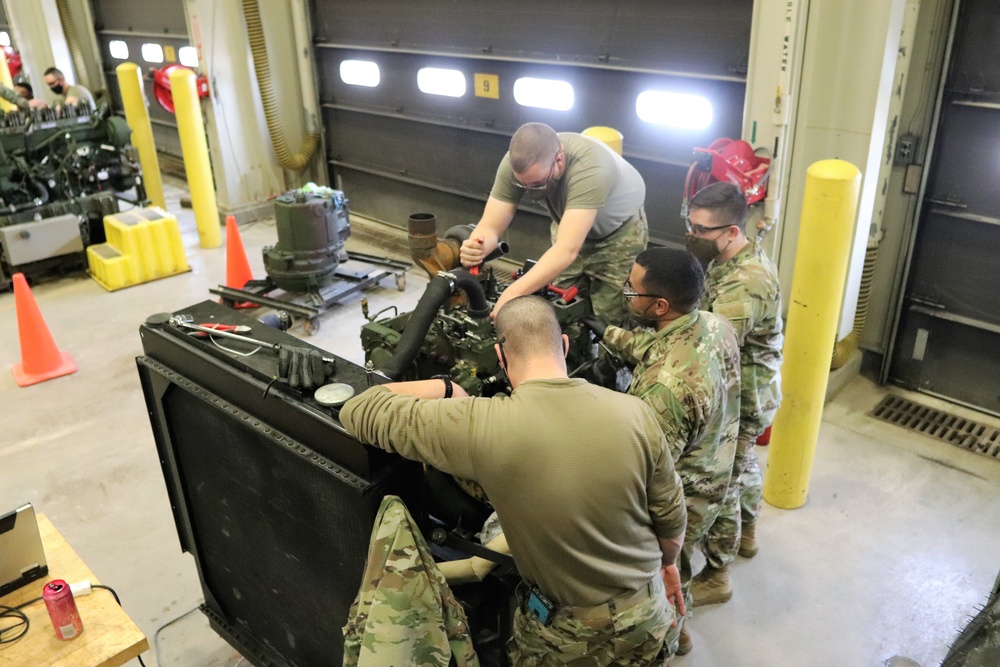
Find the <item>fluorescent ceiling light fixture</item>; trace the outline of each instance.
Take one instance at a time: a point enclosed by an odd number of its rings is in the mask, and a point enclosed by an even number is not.
[[[380,82],[380,71],[378,66],[375,62],[359,60],[346,60],[341,62],[339,70],[341,80],[350,85],[355,85],[369,87],[376,87]]]
[[[144,60],[150,63],[162,63],[164,60],[163,49],[159,44],[151,43],[144,43],[141,48],[141,53]]]
[[[181,64],[193,68],[197,68],[199,63],[198,59],[197,50],[194,46],[183,46],[178,51],[178,57]]]
[[[636,113],[641,120],[655,124],[678,128],[699,130],[709,127],[713,120],[713,109],[709,100],[702,96],[654,90],[647,90],[639,94],[636,101]]]
[[[574,91],[572,85],[566,81],[525,77],[515,80],[513,91],[515,101],[522,106],[564,111],[571,109],[575,100]]]
[[[7,31],[0,31],[0,46],[10,46],[11,44],[10,37]]]
[[[109,51],[112,58],[119,59],[127,59],[129,56],[129,50],[128,45],[126,42],[119,40],[113,40],[109,42]]]
[[[417,79],[418,87],[423,93],[452,97],[462,97],[466,91],[466,77],[461,71],[449,69],[433,68],[421,68],[418,72]]]

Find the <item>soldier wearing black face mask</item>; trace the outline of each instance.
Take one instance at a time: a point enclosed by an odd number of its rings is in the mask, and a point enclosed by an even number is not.
[[[702,308],[727,318],[735,329],[740,346],[741,398],[739,434],[732,478],[739,483],[740,507],[733,516],[725,511],[709,531],[706,544],[707,557],[718,562],[732,561],[736,553],[749,559],[757,553],[755,527],[762,499],[762,479],[754,450],[755,439],[770,425],[781,399],[780,384],[781,349],[783,344],[780,287],[775,266],[755,241],[750,241],[744,233],[749,210],[743,193],[732,183],[714,183],[702,189],[691,199],[687,241],[687,248],[706,264],[706,293],[701,303]],[[732,596],[727,565],[718,568],[707,567],[695,578],[692,590],[695,606],[724,602]]]
[[[87,104],[91,109],[96,108],[95,101],[91,92],[84,86],[77,84],[69,84],[61,70],[51,66],[44,72],[44,84],[56,95],[55,106],[70,104]]]

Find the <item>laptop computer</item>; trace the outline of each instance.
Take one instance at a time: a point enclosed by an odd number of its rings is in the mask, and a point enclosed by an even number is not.
[[[29,502],[16,509],[0,516],[0,597],[29,583],[46,576],[48,572],[48,568],[35,514],[33,507]]]

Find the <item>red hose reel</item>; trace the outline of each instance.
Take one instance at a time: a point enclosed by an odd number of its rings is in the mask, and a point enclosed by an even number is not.
[[[178,68],[192,69],[175,63],[159,69],[150,68],[149,73],[152,77],[154,96],[161,107],[170,113],[175,112],[172,96],[171,86],[169,78],[171,72]],[[209,92],[207,76],[203,74],[196,78],[196,87],[199,98],[209,97]]]
[[[738,187],[751,205],[764,199],[767,192],[767,178],[771,164],[770,157],[759,156],[748,142],[721,137],[705,148],[694,148],[693,162],[689,169],[685,192],[685,201],[702,188],[714,182],[730,182]]]

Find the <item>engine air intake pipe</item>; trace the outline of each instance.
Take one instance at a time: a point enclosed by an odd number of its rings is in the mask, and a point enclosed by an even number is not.
[[[460,288],[466,293],[469,301],[469,314],[480,319],[487,317],[490,312],[483,289],[478,280],[466,271],[460,270],[450,274],[453,278],[440,275],[432,279],[409,318],[392,357],[380,371],[392,380],[399,380],[416,357],[439,310],[451,294],[453,286]]]
[[[474,227],[473,225],[456,225],[447,230],[440,241],[436,232],[436,215],[429,213],[415,213],[408,218],[408,235],[411,257],[417,266],[421,267],[433,278],[439,271],[447,271],[460,266],[460,248],[463,241],[469,238]],[[507,241],[500,241],[494,251],[484,259],[484,263],[498,258],[510,252]]]

